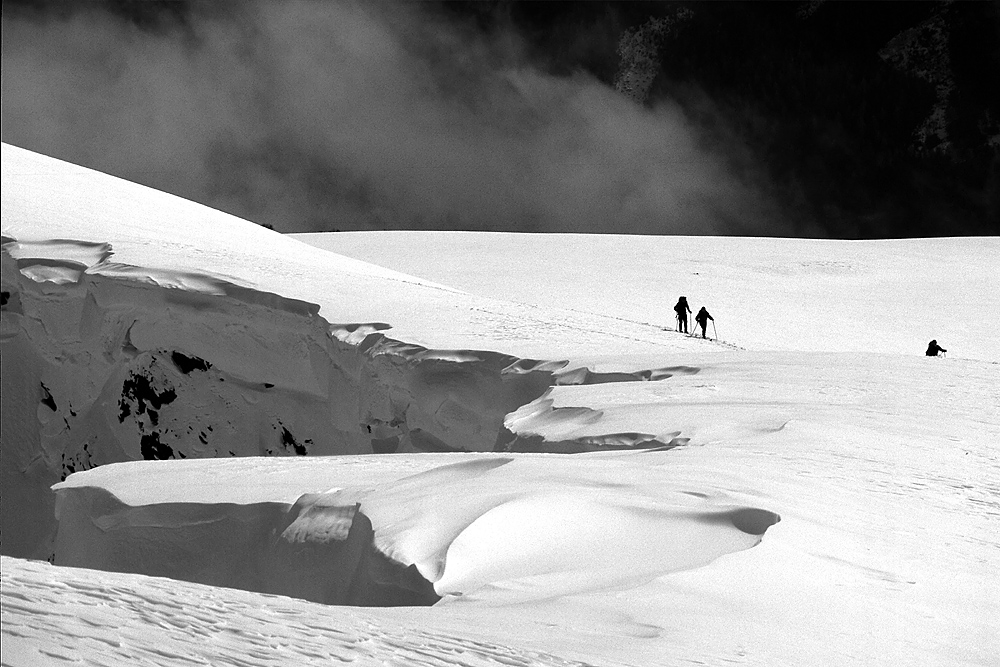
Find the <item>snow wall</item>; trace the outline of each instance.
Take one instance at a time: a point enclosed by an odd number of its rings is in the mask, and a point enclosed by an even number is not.
[[[66,261],[12,257],[5,239],[2,287],[3,423],[4,553],[37,557],[51,530],[52,498],[47,487],[76,471],[116,461],[205,457],[355,454],[415,451],[491,451],[496,449],[504,415],[540,395],[552,383],[552,366],[487,352],[438,353],[392,341],[376,331],[386,325],[332,325],[319,316],[315,305],[235,287],[222,296],[157,285],[153,279],[128,280],[90,274]],[[34,519],[22,516],[23,508],[46,504]]]
[[[111,571],[139,573],[204,584],[300,598],[319,603],[364,606],[408,606],[433,604],[441,598],[414,565],[397,562],[376,548],[373,525],[357,503],[324,507],[321,527],[314,516],[305,519],[302,513],[316,505],[309,493],[292,505],[278,502],[258,502],[245,504],[180,502],[130,506],[99,486],[58,490],[56,516],[59,523],[55,552],[57,564]]]
[[[295,519],[293,507],[280,505],[235,511],[199,506],[180,510],[181,524],[189,512],[212,514],[206,525],[222,520],[242,524],[233,554],[256,552],[255,572],[186,575],[141,567],[142,553],[169,547],[171,538],[153,539],[141,530],[133,531],[130,545],[114,543],[102,520],[149,526],[149,508],[127,508],[96,490],[65,492],[59,510],[63,534],[56,549],[56,497],[50,487],[75,472],[122,461],[258,456],[317,456],[347,454],[425,452],[578,452],[610,448],[671,446],[646,435],[550,443],[534,434],[517,435],[504,428],[504,416],[540,397],[552,384],[582,384],[670,377],[670,368],[652,372],[601,374],[566,367],[566,362],[520,359],[495,352],[430,350],[387,338],[384,324],[330,324],[313,304],[241,287],[207,276],[152,271],[108,262],[109,245],[63,240],[22,244],[5,236],[2,255],[2,448],[2,553],[89,567],[156,574],[350,604],[419,603],[437,599],[416,572],[371,548],[371,526],[357,508],[343,507],[343,535],[324,544],[321,555],[301,567],[302,577],[332,558],[354,573],[322,590],[300,591],[280,572],[284,546],[263,545],[261,531],[277,536]]]

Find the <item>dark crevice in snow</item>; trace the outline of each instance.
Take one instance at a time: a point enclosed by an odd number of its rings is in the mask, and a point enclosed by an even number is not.
[[[122,384],[121,397],[119,404],[119,422],[123,422],[133,411],[136,416],[141,415],[149,410],[150,419],[155,426],[157,419],[157,412],[164,405],[171,403],[177,399],[177,395],[173,387],[168,387],[159,392],[154,386],[152,378],[145,374],[137,374],[133,372]]]
[[[50,408],[53,412],[57,412],[58,410],[57,406],[49,390],[44,383],[40,383],[40,387],[42,392],[42,397],[40,400],[40,402]]]
[[[286,448],[291,448],[296,455],[303,456],[308,454],[306,447],[298,443],[288,429],[282,426],[281,441]]]
[[[185,374],[189,374],[193,371],[207,371],[211,368],[211,364],[201,358],[194,356],[185,355],[174,350],[171,354],[171,359],[180,371]]]
[[[154,432],[142,435],[140,441],[140,450],[144,460],[164,460],[176,458],[173,449],[169,446],[160,442],[160,433]]]
[[[60,455],[61,465],[60,481],[64,481],[69,475],[75,472],[88,470],[95,467],[92,461],[88,443],[84,442],[80,451],[75,454],[68,454],[65,452]]]

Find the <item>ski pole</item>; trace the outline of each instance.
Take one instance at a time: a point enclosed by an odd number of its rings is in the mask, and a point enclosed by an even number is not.
[[[713,328],[713,332],[716,340],[718,340],[718,336],[714,320],[712,320]]]

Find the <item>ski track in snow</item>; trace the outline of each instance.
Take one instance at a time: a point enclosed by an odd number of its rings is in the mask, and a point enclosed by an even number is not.
[[[2,664],[6,667],[33,667],[69,665],[185,667],[191,665],[231,665],[235,667],[265,667],[344,664],[376,667],[588,667],[588,664],[548,654],[397,623],[360,609],[320,605],[294,599],[205,586],[168,579],[52,566],[47,563],[3,558],[0,592],[2,627]]]

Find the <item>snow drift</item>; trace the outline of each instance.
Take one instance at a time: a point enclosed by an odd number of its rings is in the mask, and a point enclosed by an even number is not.
[[[722,492],[701,486],[685,487],[683,479],[635,454],[625,457],[579,456],[556,467],[548,456],[397,455],[383,465],[364,457],[330,457],[318,460],[297,459],[279,466],[257,459],[119,463],[76,474],[56,486],[59,529],[56,544],[57,564],[168,577],[199,583],[286,595],[323,603],[380,606],[433,604],[443,597],[479,598],[509,603],[632,584],[675,571],[703,565],[724,554],[752,547],[779,518],[772,511],[736,503]],[[246,494],[234,504],[227,490],[259,476],[266,476],[271,488]],[[357,467],[370,470],[363,486],[358,486]],[[313,492],[320,483],[333,485],[334,490]]]

